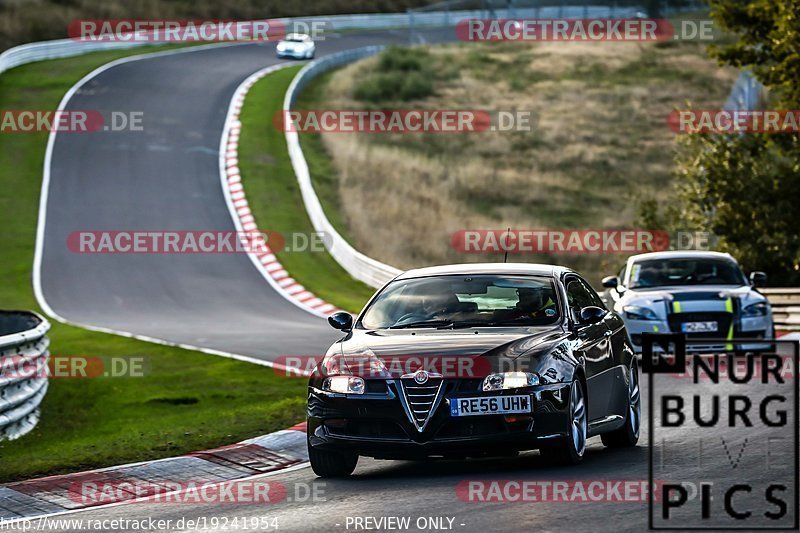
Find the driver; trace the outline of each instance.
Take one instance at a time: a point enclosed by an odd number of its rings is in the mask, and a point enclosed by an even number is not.
[[[458,300],[456,296],[452,294],[444,294],[439,293],[435,294],[427,294],[423,296],[421,306],[427,317],[431,319],[448,315],[453,312],[453,305],[458,304]]]
[[[555,305],[552,298],[548,297],[546,303],[544,300],[544,290],[540,287],[534,288],[517,288],[518,302],[515,306],[516,314],[516,318],[524,318],[522,317],[537,319],[551,317],[552,313],[548,314],[547,309],[554,309]]]

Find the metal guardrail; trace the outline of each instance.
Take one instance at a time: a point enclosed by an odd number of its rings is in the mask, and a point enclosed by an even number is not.
[[[26,44],[7,49],[0,56],[0,73],[17,66],[38,61],[76,56],[91,52],[157,45],[164,43],[142,41],[124,42],[81,41],[70,39],[60,39]],[[409,16],[405,13],[393,13],[389,14],[362,14],[293,18],[274,19],[287,27],[303,24],[309,27],[313,24],[322,24],[325,31],[333,31],[351,29],[382,29],[408,26]],[[253,21],[241,21],[242,25],[249,25]],[[135,35],[147,36],[147,32],[140,32]],[[437,20],[436,14],[431,14],[429,18]]]
[[[758,290],[767,297],[772,307],[774,320],[776,329],[787,331],[800,330],[800,288],[766,288]]]
[[[338,232],[329,221],[314,190],[308,166],[301,148],[298,132],[286,130],[285,136],[289,155],[298,181],[305,207],[314,229],[327,237],[324,241],[331,256],[353,277],[373,287],[380,287],[402,271],[371,258],[354,249]],[[306,65],[293,79],[286,93],[283,106],[284,111],[289,111],[295,103],[297,96],[310,80],[329,70],[377,53],[385,47],[371,46],[330,55]]]
[[[755,78],[749,70],[742,70],[732,88],[728,98],[722,109],[731,111],[738,110],[754,110],[758,108],[764,88],[762,84]]]
[[[272,19],[288,27],[309,27],[313,24],[321,24],[325,31],[334,31],[355,29],[372,30],[399,28],[412,29],[412,41],[414,28],[454,26],[459,21],[474,18],[513,18],[534,17],[538,18],[557,17],[624,17],[634,15],[640,7],[612,7],[585,5],[565,5],[559,7],[511,8],[489,11],[478,9],[471,9],[438,11],[374,14],[355,14]],[[17,66],[37,61],[69,57],[97,51],[122,49],[161,44],[147,41],[125,42],[80,41],[71,39],[62,39],[25,44],[11,48],[0,53],[0,73]],[[249,25],[253,21],[242,21],[241,24]],[[145,31],[138,35],[146,35]]]
[[[19,311],[0,311],[0,441],[20,437],[35,427],[39,418],[39,407],[48,389],[48,381],[46,372],[49,355],[49,339],[45,336],[51,325],[45,319],[36,313]]]

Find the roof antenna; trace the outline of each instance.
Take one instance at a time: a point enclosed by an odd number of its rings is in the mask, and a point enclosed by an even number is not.
[[[506,245],[505,249],[504,258],[504,263],[507,263],[508,251],[508,246]],[[510,235],[510,226],[507,230],[507,237],[509,233]],[[507,243],[507,241],[505,242]]]

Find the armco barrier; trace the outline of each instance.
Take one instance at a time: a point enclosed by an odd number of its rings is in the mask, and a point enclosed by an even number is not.
[[[49,340],[45,335],[51,325],[41,316],[32,312],[14,311],[0,311],[0,440],[18,438],[32,429],[38,421],[40,404],[47,391],[48,385],[47,375],[35,369],[43,369],[47,368]]]
[[[0,73],[17,66],[38,61],[76,56],[91,52],[130,48],[160,44],[146,41],[126,42],[109,42],[89,41],[85,42],[69,39],[55,40],[31,43],[18,46],[6,50],[0,54]],[[353,29],[374,30],[409,27],[410,16],[406,13],[390,13],[386,14],[359,14],[275,19],[288,28],[293,24],[302,29],[306,27],[311,28],[313,24],[321,24],[323,30],[328,32]],[[450,23],[461,19],[482,16],[480,11],[462,11],[464,12],[444,13],[433,12],[415,17],[413,22],[416,26],[433,27]],[[146,34],[142,31],[139,35]]]
[[[371,258],[355,250],[336,230],[326,216],[313,187],[308,166],[301,148],[298,133],[287,129],[285,135],[289,154],[299,185],[306,210],[315,230],[327,236],[326,245],[330,254],[351,276],[373,287],[379,287],[400,273],[400,270]],[[290,110],[294,104],[298,94],[309,81],[320,74],[340,66],[374,54],[382,50],[383,46],[370,46],[327,56],[307,65],[296,75],[286,93],[283,107],[284,111]]]
[[[787,331],[800,330],[800,288],[767,288],[758,290],[768,298],[772,307],[775,324],[776,329]]]
[[[484,10],[462,10],[458,11],[438,11],[418,13],[356,14],[274,19],[288,28],[296,27],[300,30],[306,27],[311,28],[313,24],[321,24],[323,30],[327,32],[352,29],[371,30],[451,26],[462,20],[472,18],[486,18],[489,14]],[[68,57],[99,51],[130,48],[156,44],[151,42],[109,42],[91,41],[83,42],[70,39],[61,39],[26,44],[8,49],[0,54],[0,73],[16,66],[38,61]],[[585,16],[600,17],[617,17],[632,16],[639,8],[618,8],[598,6],[566,6],[559,8],[500,9],[493,12],[494,18],[517,17],[537,17],[544,18],[556,16],[573,17]]]

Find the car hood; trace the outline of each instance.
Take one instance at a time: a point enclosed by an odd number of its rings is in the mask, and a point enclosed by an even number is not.
[[[430,371],[441,371],[440,367],[448,367],[461,358],[471,358],[478,361],[479,372],[474,377],[505,367],[512,361],[524,355],[545,354],[556,344],[566,338],[567,334],[559,326],[544,328],[476,328],[461,330],[382,330],[372,331],[356,330],[349,336],[333,346],[328,355],[341,354],[346,360],[375,357],[383,361],[393,379],[423,368]]]
[[[668,309],[672,312],[700,312],[725,311],[730,309],[728,302],[737,301],[736,307],[741,308],[767,299],[749,286],[713,285],[697,285],[695,286],[683,286],[628,289],[615,304],[615,310],[621,313],[624,306],[633,305],[648,307],[661,317],[666,316]]]

